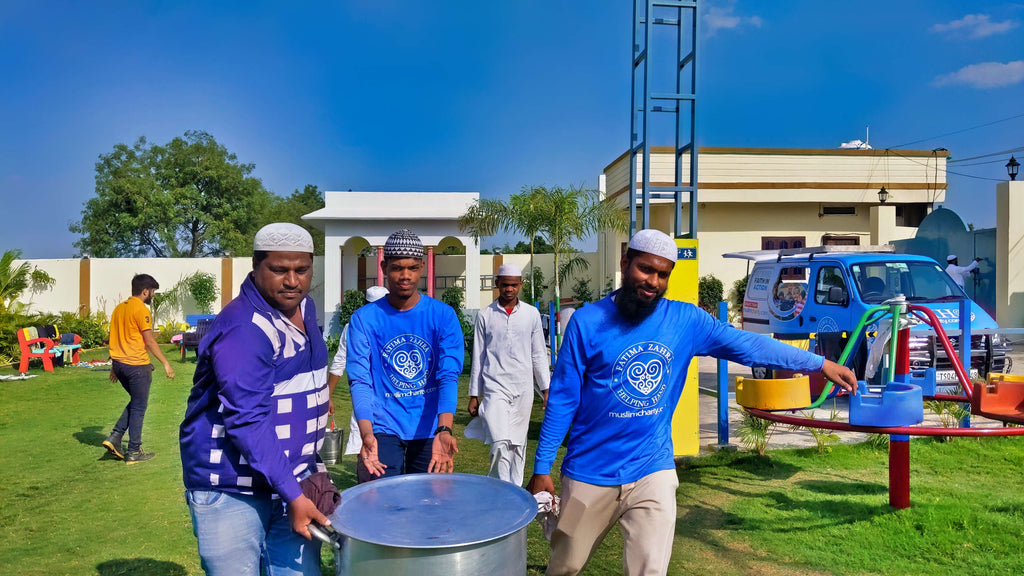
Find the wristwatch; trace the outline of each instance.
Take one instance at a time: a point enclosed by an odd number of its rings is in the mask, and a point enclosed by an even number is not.
[[[446,432],[450,434],[452,434],[452,430],[451,428],[447,426],[441,425],[442,426],[438,426],[434,433],[438,434],[442,432]]]

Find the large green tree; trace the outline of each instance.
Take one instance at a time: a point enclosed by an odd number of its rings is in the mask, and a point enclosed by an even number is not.
[[[70,230],[81,235],[75,245],[83,253],[98,257],[130,257],[134,256],[187,257],[215,256],[228,252],[239,255],[251,253],[251,239],[267,206],[273,205],[276,197],[265,189],[260,180],[252,176],[254,165],[240,163],[237,157],[206,132],[189,131],[164,145],[150,145],[143,136],[132,146],[118,143],[110,153],[101,155],[96,165],[95,187],[96,195],[85,203],[80,220],[71,224]]]

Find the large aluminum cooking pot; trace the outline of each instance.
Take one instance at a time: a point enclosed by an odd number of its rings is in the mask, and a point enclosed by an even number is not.
[[[332,527],[311,530],[319,538],[335,547],[336,570],[337,576],[523,576],[526,572],[526,528],[537,513],[537,504],[534,498],[521,487],[489,477],[465,474],[411,474],[364,483],[343,492],[341,503],[331,517]]]

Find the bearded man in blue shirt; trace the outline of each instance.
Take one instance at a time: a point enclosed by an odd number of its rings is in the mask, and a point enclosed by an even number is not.
[[[529,490],[534,494],[544,491],[555,494],[551,471],[558,448],[568,432],[569,438],[562,466],[561,507],[557,526],[552,535],[547,576],[573,575],[580,572],[609,529],[618,521],[624,540],[623,572],[630,576],[667,574],[675,530],[677,478],[671,436],[671,421],[693,356],[713,356],[748,365],[753,364],[778,368],[820,373],[846,390],[856,390],[857,381],[853,371],[809,352],[718,322],[693,304],[663,299],[678,251],[670,236],[655,230],[642,230],[633,236],[621,260],[622,288],[600,301],[579,310],[568,324],[551,383]]]

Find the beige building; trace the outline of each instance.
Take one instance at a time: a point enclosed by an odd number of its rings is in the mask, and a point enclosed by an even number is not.
[[[947,150],[923,151],[895,150],[723,148],[699,148],[697,215],[700,275],[712,274],[723,282],[727,290],[747,273],[747,262],[721,257],[726,252],[833,244],[881,244],[915,235],[916,227],[936,204],[944,201],[946,189],[945,169],[949,154]],[[629,187],[629,156],[627,152],[606,167],[600,181],[601,194],[628,209]],[[609,278],[619,285],[618,261],[626,234],[602,233],[598,238],[600,286]],[[671,147],[654,147],[651,153],[651,186],[670,186],[674,184],[674,153]],[[647,226],[671,233],[674,229],[673,200],[651,200],[651,225]],[[684,201],[682,229],[687,232],[689,204]],[[883,185],[890,195],[884,205],[879,202],[879,192]],[[637,175],[642,174],[642,157],[637,157]],[[682,158],[684,167],[689,165],[688,154]]]

